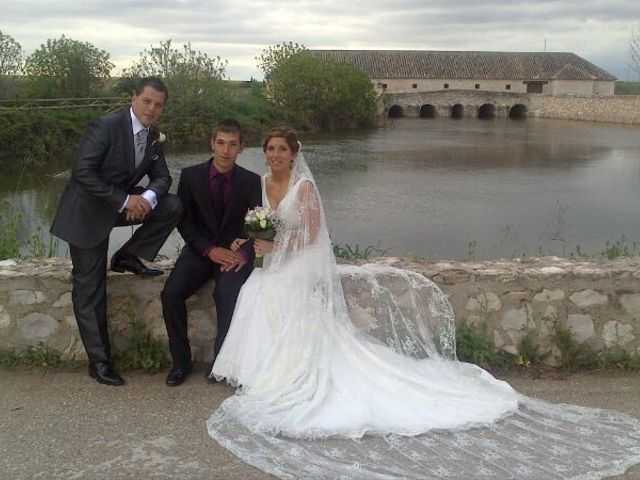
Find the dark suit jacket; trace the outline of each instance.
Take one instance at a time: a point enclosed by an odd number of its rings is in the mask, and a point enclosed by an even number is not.
[[[77,151],[69,182],[64,191],[50,232],[72,245],[85,249],[94,248],[107,238],[111,230],[115,225],[121,208],[127,195],[144,176],[148,174],[149,182],[147,188],[155,192],[159,201],[168,190],[171,183],[171,178],[166,163],[162,146],[153,140],[158,136],[157,129],[151,125],[145,157],[136,170],[134,144],[130,111],[127,107],[121,112],[105,116],[91,122],[83,136]]]
[[[217,222],[212,201],[210,196],[209,179],[210,160],[206,162],[185,168],[182,171],[178,187],[178,195],[182,202],[185,212],[182,220],[178,225],[178,230],[185,241],[197,254],[202,255],[213,246],[218,246],[228,248],[233,240],[244,235],[244,218],[248,210],[252,209],[261,204],[261,183],[259,175],[236,165],[231,189],[221,224]]]

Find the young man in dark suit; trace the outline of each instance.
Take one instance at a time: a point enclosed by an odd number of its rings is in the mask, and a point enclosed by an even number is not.
[[[111,270],[118,272],[129,271],[139,275],[155,276],[164,272],[146,267],[137,257],[152,261],[182,215],[181,200],[167,192],[172,181],[165,160],[159,132],[154,124],[161,115],[168,97],[167,86],[159,78],[146,78],[139,81],[132,99],[131,106],[119,113],[104,116],[92,122],[84,133],[77,151],[70,179],[61,198],[50,232],[68,242],[73,266],[72,273],[73,287],[72,298],[74,311],[83,343],[89,359],[89,374],[100,383],[117,386],[125,383],[122,377],[113,369],[107,323],[106,270],[109,235],[114,226],[142,224],[111,259]],[[146,175],[149,180],[147,187],[136,186]]]
[[[261,181],[258,175],[235,164],[237,157],[243,149],[243,135],[239,124],[235,120],[229,119],[217,124],[210,142],[214,156],[206,162],[183,169],[178,188],[178,195],[184,205],[184,217],[178,225],[178,229],[186,243],[166,283],[161,296],[173,365],[166,379],[167,386],[177,386],[183,383],[192,371],[192,360],[188,334],[186,300],[192,295],[208,280],[215,279],[214,297],[218,330],[214,345],[214,359],[220,349],[230,325],[238,293],[252,270],[253,250],[250,242],[245,243],[239,250],[233,251],[229,247],[236,238],[244,236],[244,218],[247,211],[261,204]]]

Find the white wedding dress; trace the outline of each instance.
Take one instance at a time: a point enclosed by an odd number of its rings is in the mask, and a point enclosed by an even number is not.
[[[236,394],[223,402],[206,423],[211,437],[248,463],[280,478],[355,479],[598,479],[624,472],[629,466],[640,462],[640,421],[622,413],[565,405],[556,405],[525,397],[477,366],[456,361],[453,311],[443,293],[430,280],[411,272],[374,265],[337,267],[333,256],[320,199],[310,171],[299,152],[288,192],[276,210],[282,222],[276,237],[274,252],[265,257],[264,268],[254,270],[240,292],[229,333],[214,365],[211,375],[240,387]],[[351,283],[348,298],[344,296],[340,278]],[[269,205],[265,191],[263,178],[263,205]]]

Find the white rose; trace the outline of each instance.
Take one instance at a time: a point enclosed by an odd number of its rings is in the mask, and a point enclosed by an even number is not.
[[[267,224],[266,220],[260,220],[260,227],[264,229],[265,227],[266,229]]]

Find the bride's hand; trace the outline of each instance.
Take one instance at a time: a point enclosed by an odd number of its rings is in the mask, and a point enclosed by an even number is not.
[[[233,251],[237,251],[240,247],[242,245],[249,240],[247,239],[241,238],[237,238],[231,243],[230,248]]]
[[[260,239],[256,239],[254,242],[254,251],[257,256],[263,256],[267,253],[272,252],[274,247],[274,242]]]

